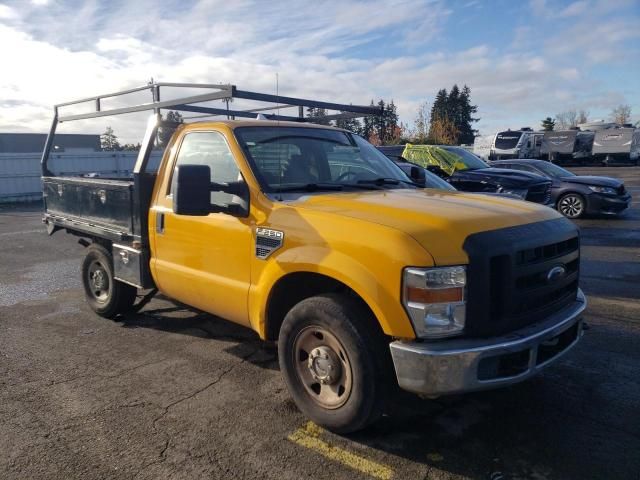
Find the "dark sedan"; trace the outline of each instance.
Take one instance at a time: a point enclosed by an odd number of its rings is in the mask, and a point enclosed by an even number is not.
[[[630,206],[631,196],[626,190],[623,182],[614,178],[597,176],[578,176],[554,164],[543,160],[514,159],[491,162],[497,167],[539,174],[552,180],[552,200],[558,211],[569,218],[578,218],[586,214],[619,214]]]
[[[492,194],[503,194],[546,205],[550,205],[550,181],[539,175],[515,171],[506,169],[492,168],[481,159],[463,148],[454,146],[416,145],[401,145],[397,146],[383,146],[377,147],[380,151],[400,165],[401,161],[423,166],[428,170],[442,178],[458,190],[475,193]]]

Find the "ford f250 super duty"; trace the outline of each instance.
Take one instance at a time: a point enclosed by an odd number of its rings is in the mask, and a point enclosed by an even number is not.
[[[81,269],[86,300],[97,314],[110,319],[139,308],[157,291],[184,304],[254,329],[265,341],[277,341],[280,367],[290,393],[299,408],[316,423],[339,433],[359,430],[379,418],[394,385],[429,398],[508,385],[531,377],[573,347],[583,335],[581,316],[587,302],[579,287],[579,233],[573,223],[548,207],[512,199],[417,187],[395,164],[358,135],[337,128],[309,124],[302,108],[317,107],[339,111],[328,119],[379,114],[376,109],[242,91],[230,85],[152,84],[144,87],[58,105],[43,156],[44,220],[50,235],[61,229],[78,236],[87,250]],[[147,110],[153,111],[131,178],[84,178],[57,175],[47,161],[58,123]],[[299,115],[266,114],[267,120],[255,120],[256,111],[212,107],[210,101],[231,98],[296,106]],[[101,100],[149,88],[154,96],[151,103],[103,110]],[[176,124],[162,120],[162,109],[231,117],[207,122]],[[159,129],[175,128],[156,171],[150,167]],[[205,92],[174,100],[160,100],[160,87],[204,88]],[[90,113],[64,115],[64,108],[86,102],[96,106]],[[150,290],[136,305],[138,292]]]

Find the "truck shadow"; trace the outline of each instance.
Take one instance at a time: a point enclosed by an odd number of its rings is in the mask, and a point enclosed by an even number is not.
[[[166,306],[156,307],[154,302],[138,313],[130,313],[119,317],[118,321],[122,322],[122,328],[132,329],[141,328],[151,329],[224,342],[229,344],[224,351],[259,367],[271,370],[278,370],[277,349],[272,343],[261,340],[257,334],[252,330],[187,306],[173,302],[163,301]],[[253,347],[254,353],[247,356],[247,346]]]

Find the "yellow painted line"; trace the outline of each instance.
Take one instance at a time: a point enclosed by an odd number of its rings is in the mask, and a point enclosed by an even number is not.
[[[333,446],[320,439],[320,435],[324,430],[312,422],[309,422],[287,437],[289,440],[301,446],[314,451],[330,459],[338,462],[348,467],[380,480],[390,480],[394,471],[389,467],[352,453],[338,447]]]

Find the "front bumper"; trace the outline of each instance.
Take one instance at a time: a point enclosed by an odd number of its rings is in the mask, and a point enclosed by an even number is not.
[[[437,342],[409,342],[395,341],[390,344],[391,352],[399,386],[408,391],[428,396],[436,396],[488,389],[520,382],[536,374],[544,367],[552,363],[573,347],[583,335],[582,313],[586,307],[586,299],[582,291],[578,290],[577,300],[546,319],[500,337],[485,339],[456,339]]]
[[[608,214],[617,214],[628,208],[631,202],[631,195],[627,193],[623,195],[613,196],[606,195],[595,193],[588,195],[588,203],[586,211],[590,214],[599,214],[603,213]]]

